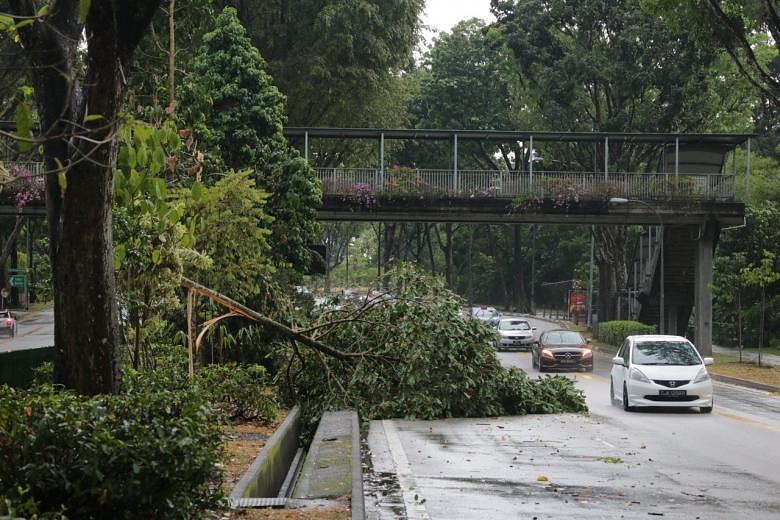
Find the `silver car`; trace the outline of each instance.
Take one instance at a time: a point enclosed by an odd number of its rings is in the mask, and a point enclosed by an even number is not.
[[[509,348],[517,348],[531,350],[532,346],[536,341],[534,332],[536,328],[531,326],[528,321],[518,318],[504,318],[500,320],[497,329],[497,337],[495,345],[498,351]]]

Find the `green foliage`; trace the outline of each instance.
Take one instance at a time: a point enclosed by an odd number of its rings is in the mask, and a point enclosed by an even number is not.
[[[745,273],[761,274],[767,277],[763,289],[766,302],[765,325],[766,337],[771,338],[780,336],[780,319],[777,310],[780,306],[780,289],[776,282],[769,281],[777,270],[767,258],[765,251],[771,255],[780,255],[780,228],[776,225],[780,218],[780,205],[775,201],[765,201],[746,207],[746,227],[721,233],[716,254],[713,261],[713,322],[715,340],[723,344],[735,345],[739,337],[737,309],[742,308],[743,344],[749,347],[758,344],[760,327],[762,289],[759,277],[755,278]]]
[[[130,379],[125,394],[90,397],[78,396],[70,392],[59,392],[46,385],[26,392],[0,386],[0,515],[13,511],[16,516],[44,515],[51,517],[61,513],[70,518],[191,518],[204,509],[217,507],[221,501],[220,489],[212,485],[220,479],[218,463],[220,432],[210,421],[209,409],[201,395],[193,389],[170,390],[163,388],[151,389]]]
[[[264,367],[257,365],[238,365],[234,363],[206,365],[196,372],[196,383],[202,390],[206,398],[211,404],[216,415],[223,420],[232,421],[236,419],[257,420],[268,422],[272,421],[276,418],[278,411],[278,406],[275,395]]]
[[[33,108],[32,89],[29,87],[22,87],[23,98],[17,106],[15,114],[16,131],[18,136],[24,139],[28,139],[32,138],[33,115]],[[33,144],[28,141],[20,140],[16,142],[20,152],[29,152]]]
[[[275,219],[269,239],[274,264],[303,271],[308,265],[309,257],[308,245],[314,242],[316,234],[315,215],[321,196],[314,172],[295,150],[289,148],[281,130],[285,122],[285,98],[274,85],[265,70],[266,64],[259,52],[251,43],[232,8],[227,8],[217,17],[215,29],[204,36],[203,45],[193,64],[193,70],[185,85],[187,110],[195,132],[207,153],[208,176],[226,168],[238,170],[252,168],[259,188],[269,193],[267,212]]]
[[[53,363],[47,361],[38,366],[33,369],[33,386],[40,386],[53,384],[54,380],[53,375]]]
[[[120,169],[115,173],[113,226],[114,244],[114,263],[116,271],[120,305],[124,311],[121,321],[127,338],[134,344],[133,367],[139,367],[142,361],[148,365],[149,359],[141,359],[141,347],[149,326],[158,320],[161,312],[178,305],[178,292],[181,276],[185,268],[206,268],[211,265],[211,260],[194,249],[195,237],[184,221],[185,211],[183,202],[170,200],[165,181],[158,176],[167,165],[168,154],[178,150],[180,142],[175,126],[169,121],[157,128],[147,124],[128,120],[120,132],[122,143],[118,158]],[[196,183],[193,192],[200,187]]]
[[[291,124],[296,126],[377,127],[398,127],[404,110],[398,110],[392,101],[396,96],[397,73],[412,63],[412,54],[418,42],[421,27],[419,19],[424,7],[424,0],[300,0],[268,1],[258,5],[254,0],[221,0],[218,4],[234,5],[255,46],[262,50],[269,62],[269,70],[289,99],[289,115]]]
[[[180,190],[177,195],[183,204],[195,238],[195,248],[209,257],[212,262],[204,269],[192,269],[197,275],[191,276],[212,289],[229,295],[239,301],[246,302],[258,296],[266,284],[265,279],[274,269],[270,259],[271,247],[269,243],[270,226],[274,219],[267,215],[265,209],[269,195],[256,187],[249,171],[229,173],[209,188],[196,184],[190,189]]]
[[[776,107],[780,109],[780,71],[777,66],[778,54],[780,50],[769,35],[776,35],[780,28],[780,19],[776,3],[757,0],[727,0],[715,2],[709,2],[705,0],[645,0],[645,4],[656,13],[665,16],[668,24],[680,33],[688,35],[695,46],[702,48],[718,48],[726,50],[741,72],[768,101]]]
[[[741,269],[740,273],[744,281],[744,285],[758,287],[763,290],[766,286],[780,280],[780,274],[776,270],[776,254],[768,250],[764,250],[761,260],[759,265],[755,266],[752,265]]]
[[[720,94],[727,95],[724,90],[702,89],[702,81],[711,74],[721,52],[716,48],[694,46],[688,33],[674,33],[667,20],[643,10],[640,2],[608,2],[577,4],[564,0],[532,0],[527,2],[496,2],[497,23],[493,27],[496,37],[511,49],[525,86],[524,99],[532,114],[535,128],[542,130],[648,132],[660,132],[710,130],[708,123],[715,120],[719,126],[726,112],[735,111],[745,116],[741,105],[732,108]],[[636,171],[643,163],[656,160],[656,153],[644,145],[626,145],[610,151],[610,163],[619,171]],[[555,160],[562,162],[560,169],[576,165],[596,172],[604,156],[565,146],[556,146],[555,150],[545,151],[545,159],[554,153]]]
[[[459,22],[450,33],[441,33],[425,57],[425,67],[416,72],[417,77],[411,79],[419,84],[410,110],[415,119],[415,126],[422,128],[453,128],[501,130],[531,126],[522,121],[521,105],[525,102],[517,97],[517,69],[511,64],[511,55],[500,45],[496,45],[480,19]],[[459,165],[465,169],[513,169],[521,166],[526,156],[517,143],[497,145],[504,155],[500,154],[495,147],[473,142],[465,141],[459,144]],[[401,156],[402,164],[413,164],[425,168],[440,168],[450,153],[451,144],[434,142],[405,143],[406,153]],[[518,158],[516,162],[508,158],[510,152]]]
[[[294,382],[294,398],[303,405],[304,414],[311,418],[328,408],[355,408],[363,419],[400,417],[425,419],[456,416],[464,417],[539,412],[585,410],[582,394],[565,377],[534,381],[518,370],[508,371],[501,367],[492,345],[495,331],[480,321],[462,317],[461,312],[464,302],[444,287],[440,279],[432,279],[409,267],[400,267],[388,276],[392,300],[378,299],[355,317],[355,304],[348,304],[340,310],[327,312],[322,320],[344,320],[322,330],[320,339],[345,352],[363,354],[352,359],[339,360],[299,347],[300,356],[293,356],[291,374],[299,373]],[[279,354],[292,355],[289,350]]]
[[[631,335],[650,334],[656,333],[656,329],[655,325],[646,325],[639,322],[627,320],[618,320],[614,321],[604,322],[598,324],[598,339],[603,342],[615,346],[621,345],[625,338]]]

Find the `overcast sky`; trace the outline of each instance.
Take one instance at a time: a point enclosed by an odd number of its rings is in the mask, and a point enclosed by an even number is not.
[[[431,26],[433,33],[426,33],[426,39],[429,40],[439,32],[444,31],[448,31],[459,21],[475,17],[480,18],[488,22],[492,21],[493,17],[489,10],[490,4],[490,0],[427,0],[423,20],[426,25]]]

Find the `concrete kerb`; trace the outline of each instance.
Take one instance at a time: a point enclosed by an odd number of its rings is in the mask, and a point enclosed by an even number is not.
[[[780,387],[753,381],[717,374],[710,373],[710,375],[713,380],[725,383],[749,388],[773,393],[780,392]]]
[[[234,487],[229,498],[230,503],[232,508],[243,507],[246,498],[276,498],[279,488],[282,484],[297,450],[298,436],[300,428],[300,409],[296,406],[272,435],[244,475]]]
[[[365,520],[365,508],[363,484],[363,480],[360,426],[358,414],[353,412],[352,421],[352,485],[351,508],[351,520]]]
[[[351,496],[351,519],[362,520],[366,517],[363,490],[361,442],[358,414],[354,410],[326,411],[321,418],[302,467],[299,478],[292,494],[292,499],[334,499],[345,496]]]

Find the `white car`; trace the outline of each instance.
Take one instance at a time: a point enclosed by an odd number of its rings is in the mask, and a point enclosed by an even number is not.
[[[501,318],[501,314],[493,307],[489,307],[485,305],[481,305],[480,307],[472,307],[472,317],[488,323],[493,327],[497,327],[499,322]]]
[[[495,346],[499,351],[505,348],[523,348],[530,350],[535,341],[534,332],[536,328],[530,326],[529,322],[523,319],[515,318],[504,318],[500,320],[497,329],[498,336]]]
[[[13,338],[16,334],[17,326],[16,319],[10,311],[4,309],[0,311],[0,331],[5,332],[9,337]]]
[[[713,363],[713,358],[702,358],[692,344],[685,337],[665,335],[637,335],[626,338],[613,361],[610,386],[610,396],[613,403],[621,403],[624,410],[630,411],[638,407],[698,407],[702,413],[711,413],[713,406],[713,384],[705,366]]]

